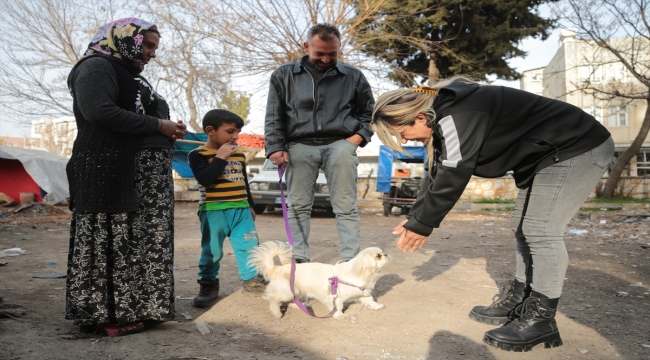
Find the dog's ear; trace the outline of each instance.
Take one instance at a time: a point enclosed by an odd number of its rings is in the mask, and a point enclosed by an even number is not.
[[[376,271],[377,267],[377,263],[375,257],[375,252],[371,251],[364,250],[351,260],[353,263],[353,272],[358,275],[364,277],[364,278],[373,275]]]

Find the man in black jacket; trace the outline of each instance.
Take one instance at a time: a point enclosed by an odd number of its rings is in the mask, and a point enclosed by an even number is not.
[[[287,163],[286,179],[289,202],[289,222],[295,243],[294,256],[299,263],[310,261],[308,243],[310,220],[316,181],[321,168],[327,179],[332,207],[336,215],[337,229],[342,243],[341,256],[344,261],[351,259],[358,253],[360,248],[359,217],[356,205],[357,190],[356,186],[358,160],[356,152],[358,146],[365,146],[371,139],[373,133],[369,126],[374,101],[371,89],[365,77],[358,69],[337,61],[340,48],[340,32],[332,24],[317,24],[310,29],[304,47],[307,54],[299,61],[280,66],[271,76],[265,123],[265,144],[267,157],[278,166]]]

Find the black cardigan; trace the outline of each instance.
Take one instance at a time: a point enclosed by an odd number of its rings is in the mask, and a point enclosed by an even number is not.
[[[90,57],[79,62],[72,70],[68,78],[68,86],[73,98],[73,108],[78,132],[73,147],[72,156],[66,167],[70,190],[70,210],[79,213],[110,213],[133,212],[137,210],[135,183],[135,159],[144,135],[157,133],[159,118],[136,113],[136,99],[138,92],[138,86],[134,80],[135,76],[118,62],[100,57]]]

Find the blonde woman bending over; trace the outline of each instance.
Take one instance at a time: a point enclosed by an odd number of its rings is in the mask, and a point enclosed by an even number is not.
[[[572,105],[511,88],[496,86],[481,86],[464,77],[456,77],[439,82],[433,88],[423,87],[415,89],[390,91],[379,97],[374,108],[371,125],[385,145],[396,151],[404,152],[401,145],[410,140],[422,141],[427,145],[430,172],[423,183],[408,218],[394,229],[394,234],[402,234],[396,244],[403,252],[423,247],[429,236],[455,204],[473,175],[488,178],[500,177],[512,170],[519,192],[511,225],[516,238],[516,273],[507,290],[491,306],[475,306],[468,315],[478,322],[504,326],[485,332],[484,343],[509,351],[530,351],[533,346],[542,343],[548,348],[562,345],[555,316],[568,264],[568,257],[563,238],[566,225],[590,194],[610,163],[614,152],[614,144],[609,132],[592,116]]]

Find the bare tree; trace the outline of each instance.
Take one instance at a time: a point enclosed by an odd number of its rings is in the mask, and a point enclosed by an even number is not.
[[[115,15],[114,1],[78,0],[43,0],[37,1],[17,0],[0,2],[0,30],[4,34],[0,43],[0,101],[4,107],[3,111],[4,115],[28,124],[33,118],[72,115],[72,103],[66,84],[67,73],[81,56],[85,47],[100,24],[108,21]]]
[[[222,42],[220,33],[211,31],[210,24],[222,21],[219,17],[208,16],[209,5],[205,2],[197,0],[179,0],[175,1],[153,0],[143,2],[141,7],[144,14],[153,22],[158,24],[162,36],[159,54],[156,60],[161,66],[155,70],[150,77],[160,88],[160,92],[172,100],[170,102],[175,113],[187,121],[194,131],[203,132],[198,118],[218,103],[221,98],[229,93],[232,64],[228,57],[229,55]]]
[[[245,124],[249,123],[248,122],[248,116],[250,112],[250,102],[251,96],[245,92],[230,90],[227,94],[223,95],[220,100],[216,105],[218,109],[225,109],[230,111],[238,115],[243,119]]]
[[[218,2],[213,2],[210,12],[212,17],[219,17],[221,21],[213,23],[210,31],[221,34],[221,41],[230,47],[232,60],[237,66],[236,71],[249,75],[267,74],[281,64],[299,60],[304,54],[304,45],[308,29],[317,23],[328,22],[338,27],[342,33],[341,45],[342,51],[340,60],[367,70],[376,70],[383,65],[373,61],[359,51],[360,45],[352,42],[356,29],[365,20],[372,16],[381,5],[384,0],[374,1],[366,6],[355,10],[355,1],[349,0],[223,0]],[[356,21],[350,20],[356,16]]]
[[[96,33],[99,26],[121,17],[139,16],[157,24],[162,35],[161,47],[157,61],[160,66],[148,66],[144,74],[162,95],[166,96],[175,115],[187,121],[195,131],[202,131],[197,119],[201,114],[216,103],[227,92],[230,81],[230,61],[224,58],[223,44],[219,40],[218,34],[209,32],[207,24],[218,20],[202,11],[205,7],[200,0],[152,1],[100,0],[17,0],[0,2],[0,30],[3,34],[0,50],[4,61],[0,61],[0,100],[5,114],[21,122],[30,123],[33,119],[72,115],[72,100],[67,89],[66,80],[70,70],[81,57],[92,36]]]
[[[645,103],[646,111],[642,125],[630,147],[620,154],[613,167],[602,192],[602,197],[613,197],[620,177],[629,162],[637,153],[646,139],[650,128],[650,1],[644,0],[566,0],[555,8],[555,13],[564,23],[576,28],[578,37],[597,49],[590,61],[590,73],[585,76],[583,81],[574,84],[575,90],[591,95],[598,100],[607,102],[616,100],[622,103],[634,101]],[[589,81],[598,69],[619,62],[634,80],[627,82],[599,82]]]

